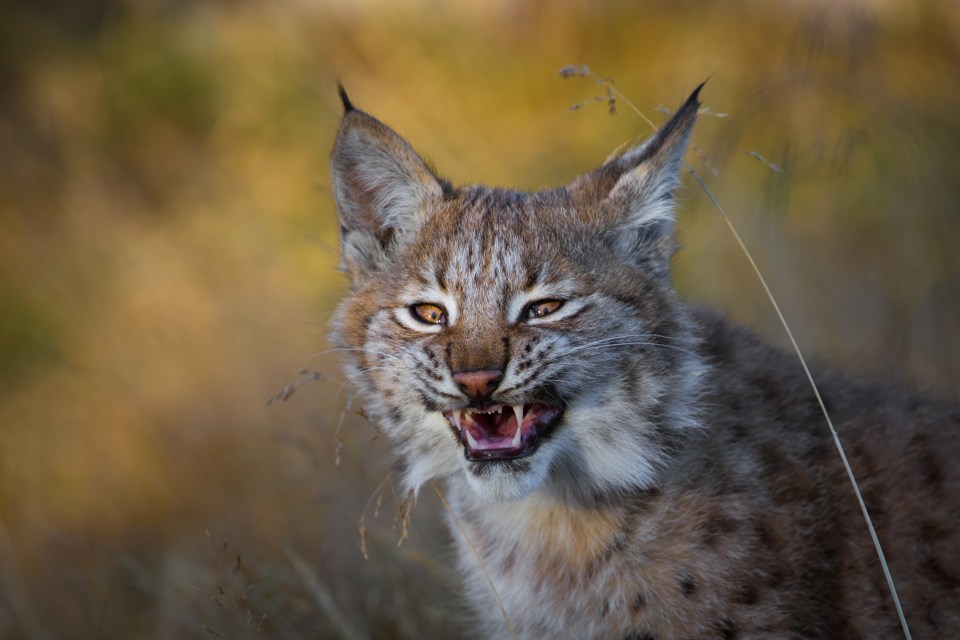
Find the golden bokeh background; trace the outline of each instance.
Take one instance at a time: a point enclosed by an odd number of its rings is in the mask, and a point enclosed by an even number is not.
[[[267,1],[62,0],[0,7],[0,638],[460,638],[463,610],[436,496],[425,490],[399,548],[387,446],[361,417],[325,340],[328,318],[347,285],[339,272],[328,157],[340,114],[334,83],[342,80],[356,103],[392,125],[455,183],[476,182],[533,189],[556,186],[597,165],[616,147],[645,135],[700,82],[710,76],[689,162],[729,214],[753,253],[803,348],[821,360],[958,400],[960,393],[960,8],[953,0],[820,2],[512,1]],[[683,249],[676,261],[677,286],[692,300],[718,305],[780,345],[787,343],[771,307],[716,208],[688,174],[678,214]],[[567,64],[588,65],[593,75],[562,78],[556,73]],[[265,402],[295,380],[304,383],[284,402]]]

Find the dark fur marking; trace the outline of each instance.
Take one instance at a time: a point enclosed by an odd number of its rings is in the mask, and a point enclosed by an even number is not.
[[[865,478],[873,476],[876,472],[876,465],[874,457],[864,445],[863,443],[858,442],[848,448],[848,454],[852,460],[858,477]]]
[[[633,309],[639,309],[643,307],[644,299],[642,293],[637,293],[633,295],[629,295],[613,293],[608,293],[607,296],[611,299]]]
[[[495,460],[480,462],[471,462],[468,466],[470,472],[479,477],[489,474],[496,468],[502,468],[506,467],[506,472],[517,474],[524,474],[529,472],[531,463],[529,458],[521,458],[523,459],[505,460]]]
[[[602,562],[605,564],[609,562],[614,556],[622,552],[627,546],[629,539],[629,532],[622,526],[610,541],[602,554]]]
[[[369,314],[363,318],[360,322],[360,328],[359,326],[358,336],[362,336],[366,337],[369,333],[370,326],[373,322],[374,318],[374,314]]]
[[[642,610],[645,605],[645,600],[642,594],[638,593],[633,600],[631,604],[631,608],[634,613],[638,613]]]
[[[788,467],[789,463],[785,456],[771,444],[764,445],[758,448],[759,460],[763,468],[762,477],[767,478],[781,474]]]
[[[512,548],[504,559],[501,565],[501,571],[506,574],[512,573],[516,563],[516,549]]]
[[[394,474],[399,477],[403,477],[407,472],[409,465],[405,458],[396,458],[392,464],[392,469]]]
[[[811,503],[815,502],[817,497],[816,486],[811,483],[804,484],[803,481],[795,480],[801,476],[794,471],[797,467],[794,465],[786,465],[781,473],[781,477],[793,478],[794,482],[780,481],[774,493],[774,500],[777,505],[785,505],[803,503]]]
[[[447,201],[451,200],[456,195],[456,191],[450,181],[437,175],[432,166],[428,163],[428,167],[433,174],[440,186],[443,194],[443,199]]]
[[[393,313],[390,313],[388,317],[389,317],[390,321],[402,329],[405,334],[410,335],[415,333],[410,329],[404,325],[397,319]],[[420,335],[419,333],[415,335]]]
[[[719,637],[725,640],[734,640],[737,636],[738,631],[736,626],[730,619],[726,619],[718,624],[718,629]]]
[[[748,437],[748,433],[747,430],[743,424],[739,422],[736,422],[729,427],[729,433],[731,434],[733,442],[738,442],[736,441],[742,440]],[[736,403],[739,405],[739,402]]]
[[[638,379],[637,372],[633,366],[626,369],[623,373],[622,385],[625,391],[628,395],[632,395],[636,390]],[[658,423],[658,420],[653,422]]]
[[[690,597],[694,595],[697,589],[696,583],[692,576],[688,574],[684,574],[680,576],[679,583],[680,589],[684,596]]]
[[[779,382],[770,372],[765,371],[761,371],[751,380],[759,391],[760,391],[766,404],[770,406],[779,406],[782,400],[780,389]]]
[[[828,444],[827,440],[822,438],[818,438],[812,442],[811,442],[806,452],[806,455],[809,460],[821,460],[829,455],[834,455],[837,453]]]
[[[527,272],[527,274],[523,288],[528,291],[533,288],[536,284],[538,279],[539,274],[535,270],[530,268],[529,265],[525,265]]]
[[[424,392],[417,390],[417,395],[419,396],[424,407],[428,411],[439,411],[440,409],[439,405],[427,396]]]
[[[769,527],[765,522],[758,522],[754,524],[754,532],[760,544],[765,548],[771,550],[775,549],[774,539]]]
[[[931,520],[925,520],[920,525],[921,534],[921,539],[932,542],[938,541],[949,537],[951,533],[950,527],[944,523]]]
[[[423,384],[425,388],[437,396],[453,401],[457,401],[460,400],[460,396],[453,394],[448,393],[434,386],[427,381],[424,381]]]
[[[920,454],[919,467],[923,475],[923,479],[926,484],[932,488],[939,489],[942,485],[944,480],[944,476],[938,460],[929,448]]]
[[[719,515],[705,521],[701,527],[701,541],[706,547],[715,548],[725,539],[739,527],[737,522],[723,515]]]
[[[759,598],[759,594],[757,588],[752,585],[747,585],[745,584],[740,586],[735,595],[734,600],[737,604],[749,606],[756,604]]]
[[[921,568],[935,581],[943,586],[946,590],[953,590],[960,586],[960,580],[955,576],[949,573],[942,565],[937,557],[930,555],[920,563]]]
[[[779,567],[772,570],[768,577],[767,584],[773,589],[779,589],[784,583],[786,579],[786,573]]]
[[[426,376],[427,378],[436,382],[444,382],[444,377],[430,369],[425,368],[421,368],[420,370],[422,374]]]

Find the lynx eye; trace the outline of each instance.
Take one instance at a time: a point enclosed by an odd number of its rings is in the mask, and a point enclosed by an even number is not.
[[[442,307],[432,304],[427,303],[423,304],[419,304],[409,307],[414,318],[419,321],[427,324],[438,325],[446,324],[446,313]]]
[[[553,313],[560,309],[565,302],[561,300],[540,300],[528,305],[526,312],[526,319],[535,319],[544,317]]]

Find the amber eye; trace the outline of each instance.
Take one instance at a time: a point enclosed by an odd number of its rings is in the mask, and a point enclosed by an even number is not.
[[[531,319],[542,318],[555,312],[563,306],[564,302],[561,300],[541,300],[530,304],[527,308],[526,315],[527,319]]]
[[[426,303],[412,306],[410,309],[415,319],[428,324],[435,324],[439,325],[446,324],[446,314],[443,308],[437,305]]]

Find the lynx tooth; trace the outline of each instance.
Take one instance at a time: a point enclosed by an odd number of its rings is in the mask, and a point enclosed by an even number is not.
[[[479,444],[472,435],[468,429],[464,429],[463,432],[466,436],[469,446],[474,449],[480,449]]]
[[[519,446],[522,434],[523,410],[522,405],[513,404],[512,408],[516,417],[517,423],[516,431],[512,441],[512,446],[516,447]]]

